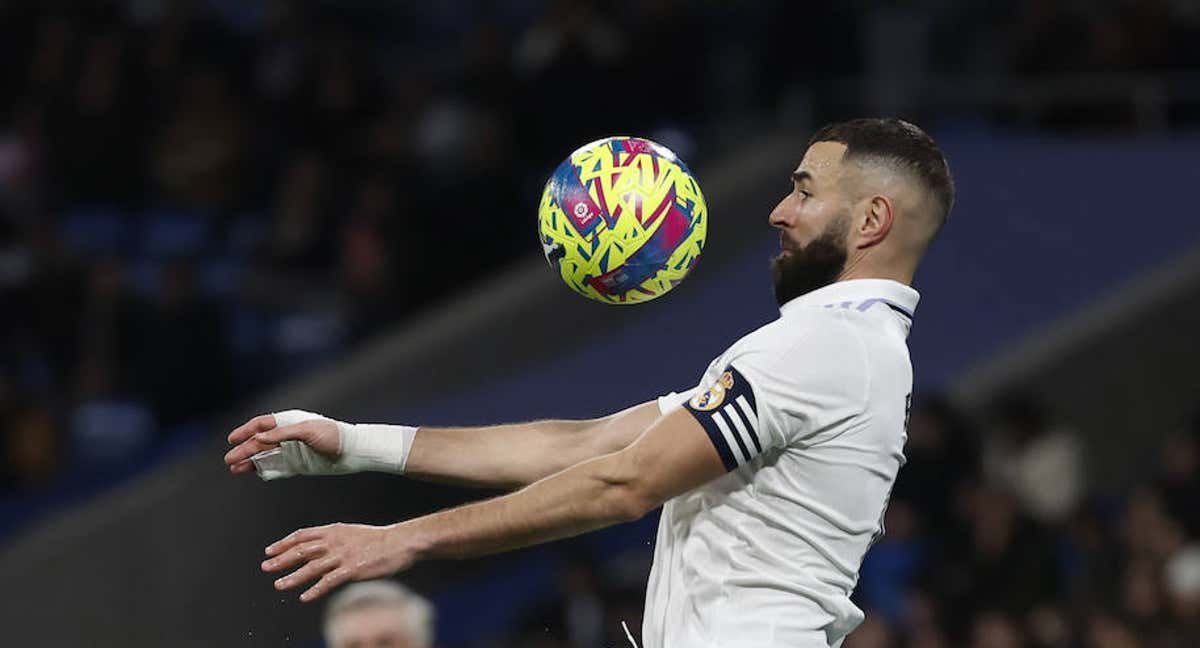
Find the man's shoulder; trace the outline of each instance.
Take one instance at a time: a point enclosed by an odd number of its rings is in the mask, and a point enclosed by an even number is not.
[[[724,357],[725,364],[735,364],[745,367],[754,367],[773,373],[811,373],[815,369],[822,373],[840,366],[840,372],[858,372],[864,365],[858,361],[866,350],[853,324],[837,311],[814,308],[811,313],[789,313],[788,317],[775,320],[749,333],[728,349]]]
[[[835,345],[847,341],[852,341],[857,334],[854,329],[853,323],[848,320],[843,311],[816,307],[807,307],[790,311],[787,317],[776,319],[751,332],[738,341],[735,347],[741,347],[745,351],[770,351],[777,352],[796,347],[802,348],[806,347]]]

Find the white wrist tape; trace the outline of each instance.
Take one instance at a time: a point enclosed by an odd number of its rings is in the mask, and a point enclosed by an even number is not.
[[[301,441],[285,440],[278,447],[255,454],[251,458],[260,477],[265,481],[301,475],[329,475],[368,471],[376,471],[403,474],[417,427],[380,424],[352,424],[334,420],[315,413],[299,410],[289,410],[274,414],[276,425],[281,427],[315,419],[333,422],[339,430],[340,451],[335,458],[316,452]]]

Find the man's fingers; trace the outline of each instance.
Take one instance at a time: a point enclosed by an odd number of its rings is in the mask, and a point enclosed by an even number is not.
[[[227,465],[233,466],[245,461],[257,453],[276,446],[269,444],[265,444],[254,438],[245,441],[226,453],[224,460]]]
[[[350,570],[343,567],[339,567],[325,574],[317,583],[301,594],[300,599],[303,602],[310,602],[322,596],[350,579]]]
[[[235,466],[240,463],[266,449],[255,440],[248,440],[248,442],[242,442],[232,450],[228,451],[224,457],[227,466]]]
[[[290,425],[276,427],[270,430],[255,434],[253,440],[268,447],[273,447],[286,440],[296,440],[310,444],[316,431],[316,421],[302,421],[302,422]]]
[[[263,561],[262,570],[270,572],[283,570],[306,561],[310,561],[323,556],[327,553],[328,549],[324,543],[318,541],[299,544],[281,554]]]
[[[265,431],[256,432],[227,453],[224,458],[226,464],[232,466],[248,459],[259,452],[278,446],[284,440],[297,440],[306,442],[311,438],[312,428],[306,421],[289,426],[275,427]]]
[[[306,528],[295,531],[282,539],[266,547],[265,552],[267,556],[276,556],[286,551],[297,544],[317,539],[319,528]]]
[[[275,588],[282,591],[305,583],[320,577],[334,569],[338,566],[338,561],[333,556],[309,562],[294,572],[275,581]]]
[[[256,433],[266,431],[276,427],[276,422],[273,414],[267,414],[256,416],[246,423],[233,430],[228,437],[228,442],[232,444],[238,444],[250,438]]]

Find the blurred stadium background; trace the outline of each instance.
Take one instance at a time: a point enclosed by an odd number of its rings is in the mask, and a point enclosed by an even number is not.
[[[1200,4],[1192,0],[593,1],[296,2],[255,0],[0,2],[0,567],[6,590],[0,616],[7,646],[320,646],[319,610],[275,593],[257,567],[262,546],[294,527],[334,521],[386,522],[487,495],[375,475],[264,484],[229,478],[220,461],[228,426],[262,410],[297,406],[348,419],[422,423],[482,423],[550,416],[588,417],[690,385],[728,341],[774,315],[766,262],[774,239],[765,222],[814,126],[857,115],[900,115],[926,126],[948,151],[961,200],[916,280],[924,297],[911,339],[919,400],[883,540],[869,553],[856,596],[869,618],[846,648],[1179,648],[1200,646],[1200,344],[1200,237],[1194,189],[1200,185]],[[587,303],[556,283],[533,236],[537,199],[546,173],[578,144],[615,132],[646,135],[672,147],[696,170],[711,207],[709,246],[693,277],[664,299],[628,310]],[[619,621],[639,627],[654,519],[487,561],[422,565],[402,579],[435,601],[442,648],[601,648],[625,644]]]

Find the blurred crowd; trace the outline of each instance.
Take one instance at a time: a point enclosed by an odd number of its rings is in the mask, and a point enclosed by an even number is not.
[[[692,162],[788,113],[797,89],[809,91],[815,120],[844,116],[871,104],[847,104],[839,79],[871,78],[868,36],[885,21],[861,3],[764,2],[754,10],[710,2],[563,0],[510,2],[370,3],[209,0],[103,0],[96,2],[8,2],[0,9],[0,291],[0,432],[3,436],[0,493],[35,490],[70,468],[104,470],[199,425],[236,399],[322,363],[451,291],[479,283],[516,255],[532,253],[532,216],[543,177],[572,147],[608,133],[634,132],[660,139]],[[1025,77],[1075,72],[1170,72],[1200,62],[1194,4],[1161,0],[1092,3],[1054,2],[893,3],[891,9],[922,17],[930,27],[924,58],[933,72]],[[1033,122],[1054,122],[1054,111],[1033,113]]]
[[[885,517],[886,535],[868,552],[854,598],[868,618],[846,641],[843,648],[1193,648],[1200,645],[1200,480],[1200,418],[1172,434],[1161,446],[1161,459],[1140,484],[1111,494],[1085,487],[1087,458],[1078,431],[1058,424],[1032,400],[1016,395],[1001,400],[982,424],[963,415],[943,399],[933,398],[915,408],[910,422],[906,465],[902,468]],[[607,648],[626,645],[621,620],[639,635],[646,564],[623,555],[620,560],[572,560],[562,570],[553,606],[528,613],[523,632],[514,641],[485,645],[554,648]]]
[[[644,34],[673,3],[652,3],[619,19],[586,2],[508,3],[367,3],[346,7],[303,2],[131,1],[1,4],[0,9],[0,290],[0,436],[0,494],[39,491],[69,468],[72,474],[125,469],[162,444],[203,426],[214,412],[267,386],[310,370],[446,295],[485,282],[515,256],[535,254],[534,213],[542,179],[572,148],[607,133],[658,127],[682,150],[700,105],[696,80],[669,89],[678,103],[608,100],[604,96],[659,94],[658,72],[633,61],[668,60],[687,79],[686,47],[669,28],[652,40]]]
[[[1079,432],[1058,424],[1029,398],[1011,397],[1001,402],[985,425],[978,426],[943,402],[929,402],[912,416],[906,453],[910,461],[901,472],[885,522],[888,533],[866,558],[858,593],[861,607],[874,612],[846,648],[969,646],[973,648],[1064,647],[1099,648],[1177,648],[1200,645],[1200,511],[1195,504],[1200,493],[1200,418],[1174,432],[1162,446],[1160,465],[1149,467],[1144,481],[1115,495],[1087,490],[1086,455]]]
[[[310,371],[443,297],[486,280],[515,256],[535,254],[533,214],[543,178],[573,147],[605,134],[632,132],[657,138],[694,164],[791,113],[798,90],[812,99],[811,119],[841,118],[871,107],[870,90],[847,92],[841,80],[873,78],[870,42],[887,23],[865,3],[725,2],[558,0],[410,3],[199,0],[0,2],[0,362],[0,533],[12,502],[63,483],[65,475],[106,475],[148,463],[163,446],[204,433],[213,415],[273,384]],[[1118,499],[1089,495],[1080,439],[1049,424],[1035,406],[1016,399],[1000,409],[1001,426],[985,434],[942,402],[914,412],[905,467],[887,515],[888,533],[868,557],[858,594],[870,618],[846,648],[1073,646],[1112,648],[1196,646],[1200,596],[1197,432],[1177,436],[1164,449],[1159,473]],[[948,2],[912,0],[888,3],[888,10],[923,17],[928,73],[1035,81],[1060,75],[1137,74],[1160,75],[1170,124],[1195,124],[1200,100],[1173,100],[1171,81],[1200,71],[1200,4],[1183,0],[1055,0]],[[575,560],[563,575],[561,603],[532,615],[521,647],[595,648],[620,644],[619,620],[640,628],[641,584]],[[983,116],[1025,126],[1127,128],[1141,124],[1136,97],[1082,106],[1068,97],[1021,111],[997,110]],[[913,117],[937,124],[938,107],[922,106]]]

